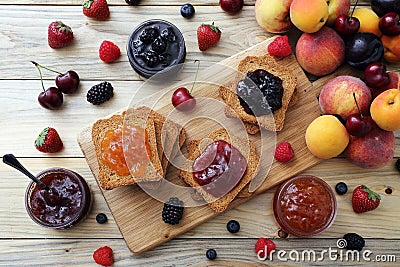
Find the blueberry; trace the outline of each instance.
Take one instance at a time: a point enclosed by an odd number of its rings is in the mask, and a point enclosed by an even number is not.
[[[237,233],[240,229],[240,225],[238,221],[234,220],[230,220],[227,224],[227,230],[231,233]]]
[[[195,13],[195,9],[194,8],[191,4],[187,3],[183,5],[182,4],[180,11],[182,16],[185,18],[189,19],[193,17]]]
[[[348,189],[347,185],[343,182],[340,182],[336,184],[335,189],[337,193],[337,194],[341,195],[345,195],[343,194],[347,193]]]
[[[217,255],[216,251],[213,249],[208,249],[206,252],[206,256],[209,260],[213,260],[216,259]]]
[[[96,220],[99,224],[103,224],[107,222],[107,220],[108,220],[106,215],[104,213],[100,213],[96,215]]]
[[[397,159],[396,163],[395,164],[396,169],[400,172],[400,159]]]

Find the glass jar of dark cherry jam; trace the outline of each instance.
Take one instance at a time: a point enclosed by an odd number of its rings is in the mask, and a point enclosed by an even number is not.
[[[84,219],[90,210],[92,199],[90,189],[87,183],[80,175],[73,171],[61,168],[51,168],[38,173],[37,178],[50,188],[46,190],[32,181],[28,186],[25,198],[25,203],[27,211],[32,220],[41,226],[54,229],[64,229],[72,227]]]

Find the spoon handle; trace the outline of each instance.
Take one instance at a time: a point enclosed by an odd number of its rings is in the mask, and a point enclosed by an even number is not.
[[[21,164],[13,154],[5,154],[3,157],[3,163],[4,163],[18,170],[30,178],[44,189],[49,190],[48,186],[44,184],[31,173]]]

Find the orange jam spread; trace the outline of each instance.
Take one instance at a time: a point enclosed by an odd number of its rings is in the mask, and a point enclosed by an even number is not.
[[[133,126],[131,127],[124,127],[124,130],[120,127],[114,130],[107,131],[101,143],[101,158],[104,164],[105,164],[115,171],[119,176],[125,176],[131,174],[136,177],[140,177],[144,175],[151,153],[147,132],[144,128]],[[130,169],[129,171],[128,165]]]

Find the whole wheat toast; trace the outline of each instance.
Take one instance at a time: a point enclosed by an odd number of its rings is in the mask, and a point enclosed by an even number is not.
[[[228,134],[228,133],[225,129],[221,128],[210,133],[206,141],[200,145],[201,141],[198,140],[189,142],[187,148],[190,154],[189,156],[187,165],[182,169],[178,171],[178,176],[183,179],[186,183],[195,188],[208,203],[211,209],[217,212],[222,212],[226,210],[230,202],[232,202],[239,193],[251,180],[256,174],[258,168],[259,160],[254,144],[251,140],[245,140]],[[223,140],[229,143],[234,143],[236,148],[238,149],[247,160],[247,171],[240,181],[239,184],[230,191],[221,197],[217,199],[202,189],[194,179],[193,174],[190,170],[194,160],[201,155],[203,147],[201,146],[206,146],[211,143],[219,140]]]
[[[242,121],[250,123],[254,125],[259,125],[264,128],[271,131],[279,131],[283,129],[285,116],[287,110],[291,99],[296,87],[296,77],[287,69],[281,66],[270,56],[266,54],[262,56],[247,56],[239,63],[238,68],[239,74],[228,83],[219,87],[219,95],[231,109],[233,109],[237,117],[239,117]],[[284,90],[282,100],[282,107],[271,114],[256,117],[246,113],[240,103],[239,98],[236,93],[236,86],[240,80],[244,79],[247,73],[258,69],[263,69],[278,77],[283,81],[282,85]]]

